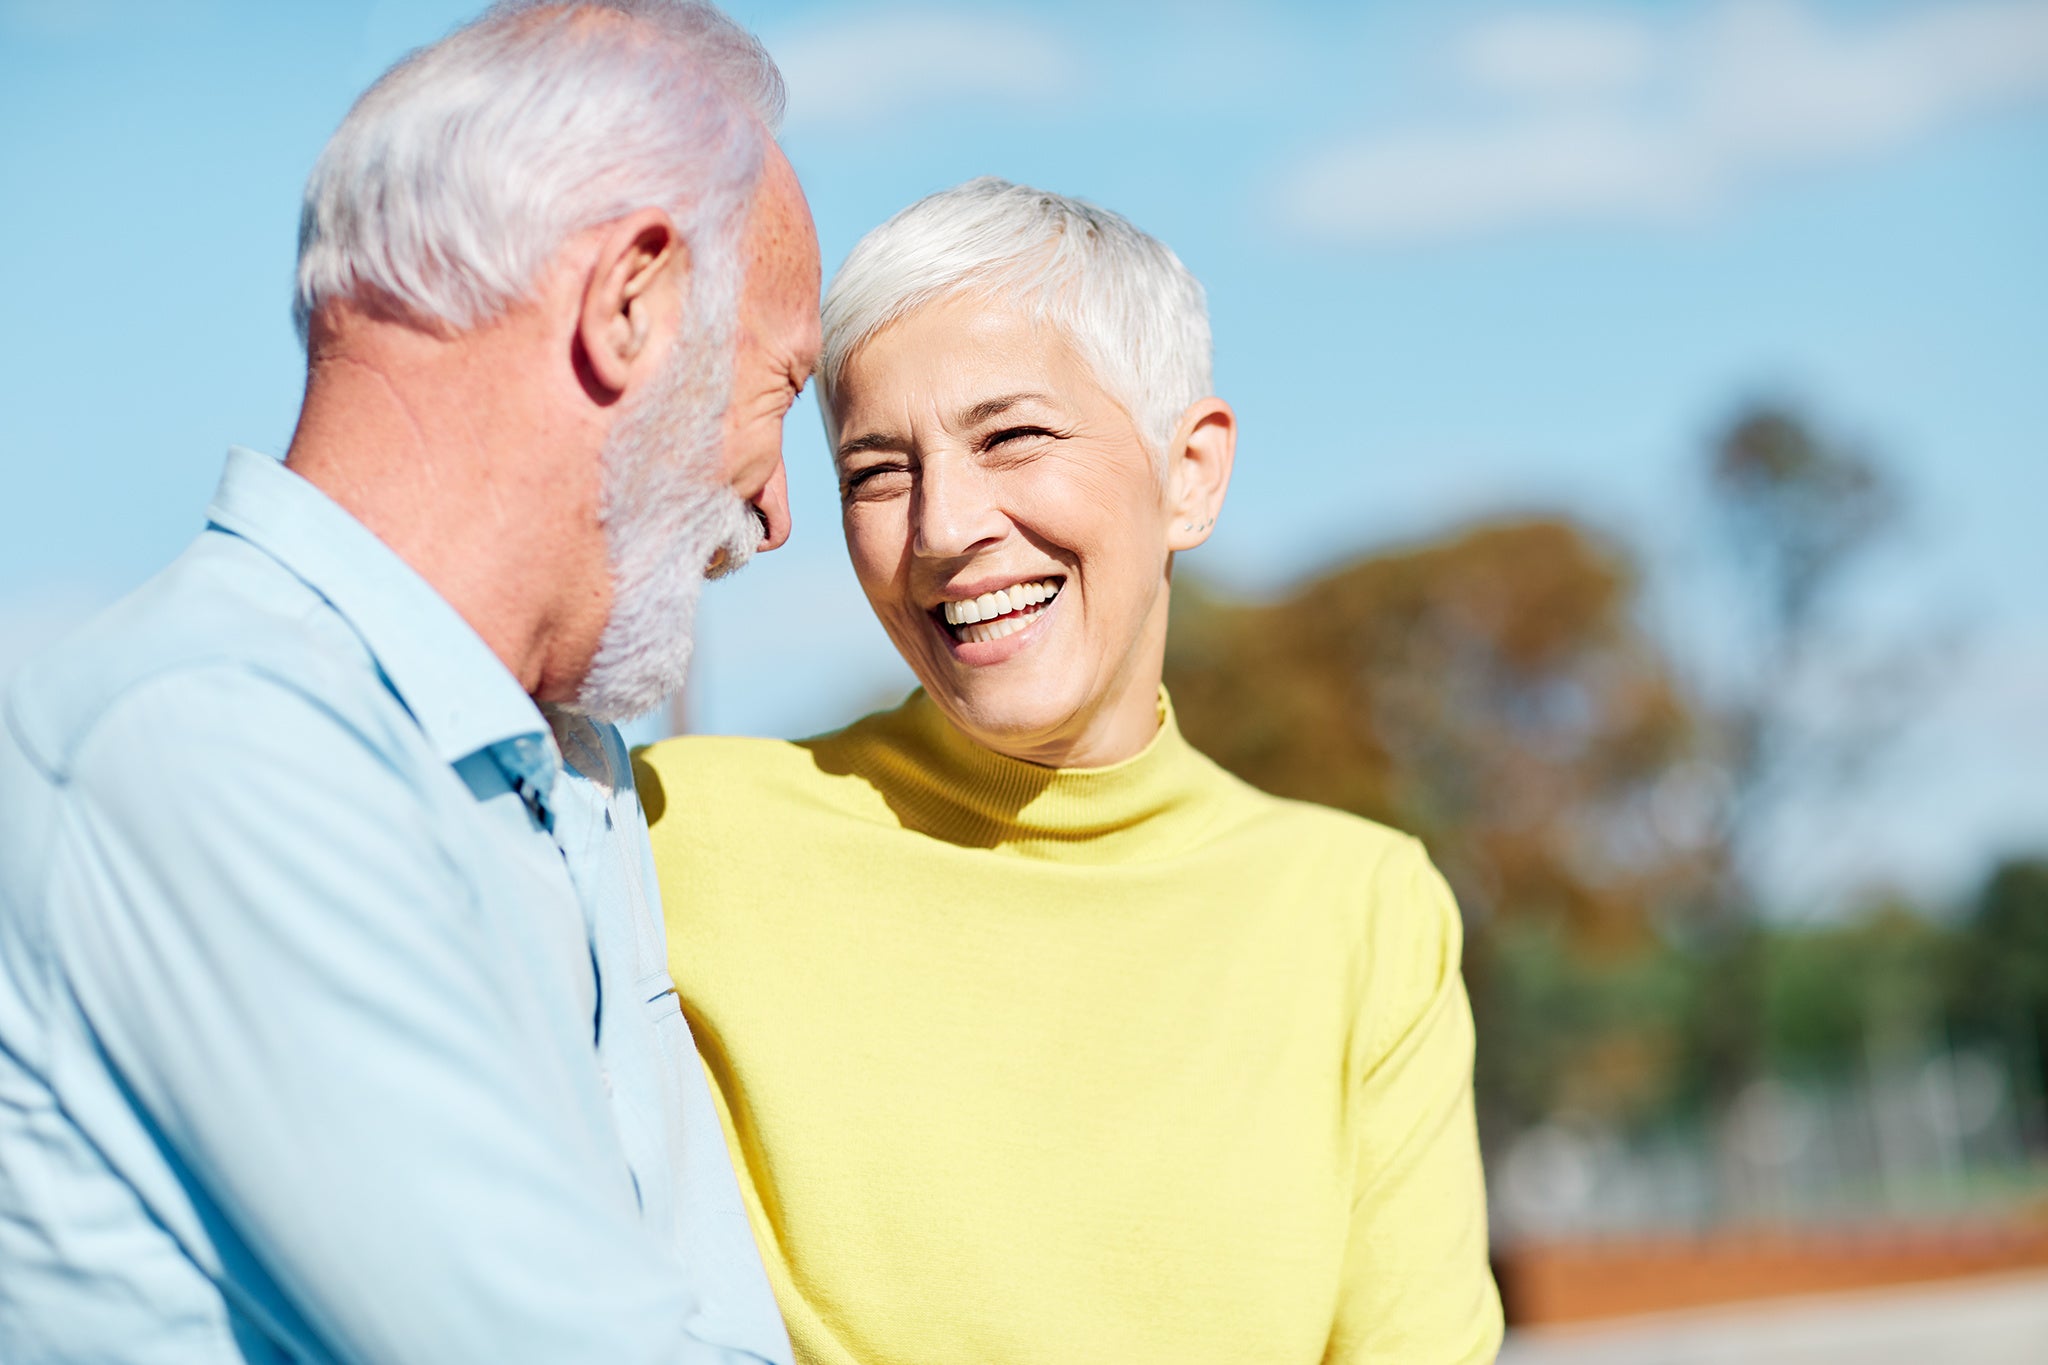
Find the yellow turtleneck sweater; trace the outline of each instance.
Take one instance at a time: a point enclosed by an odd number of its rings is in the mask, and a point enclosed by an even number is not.
[[[817,1364],[1374,1362],[1421,1365],[1492,1360],[1500,1335],[1471,1102],[1472,1027],[1459,973],[1461,926],[1449,892],[1414,840],[1352,816],[1259,794],[1187,746],[1162,699],[1162,731],[1140,755],[1107,769],[1053,771],[974,746],[919,692],[901,707],[812,742],[685,737],[646,750],[639,772],[669,924],[670,964],[716,1092],[748,1207],[800,1361]]]

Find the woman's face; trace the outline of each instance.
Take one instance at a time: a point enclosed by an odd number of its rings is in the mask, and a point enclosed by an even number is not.
[[[874,612],[930,696],[968,736],[1000,753],[1057,766],[1098,766],[1138,752],[1156,731],[1156,696],[1164,650],[1170,552],[1199,538],[1175,533],[1185,496],[1169,488],[1127,412],[1103,390],[1064,337],[1005,304],[965,295],[934,302],[889,326],[856,351],[844,367],[834,398],[844,526],[853,566]]]

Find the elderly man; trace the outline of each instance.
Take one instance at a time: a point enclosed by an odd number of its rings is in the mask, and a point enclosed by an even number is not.
[[[285,462],[233,450],[202,535],[155,581],[15,676],[0,737],[0,1361],[780,1361],[788,1351],[664,961],[643,823],[613,721],[647,708],[681,680],[701,581],[787,536],[779,430],[817,352],[818,249],[799,187],[772,140],[781,80],[755,42],[706,5],[615,0],[506,6],[398,65],[361,99],[317,162],[304,200],[297,308],[310,359],[303,413]]]

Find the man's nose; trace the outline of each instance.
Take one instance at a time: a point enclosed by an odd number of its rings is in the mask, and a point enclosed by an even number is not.
[[[929,558],[957,558],[967,555],[979,546],[1002,536],[1002,517],[991,496],[986,478],[976,469],[959,467],[958,462],[942,458],[923,461],[913,492],[913,550],[919,556]]]
[[[756,548],[757,553],[771,551],[783,545],[791,535],[792,523],[787,494],[786,467],[779,459],[774,472],[760,494],[751,505],[763,527],[763,535]]]

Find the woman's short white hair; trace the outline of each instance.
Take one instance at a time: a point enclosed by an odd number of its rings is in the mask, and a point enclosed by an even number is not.
[[[466,331],[528,296],[554,254],[575,233],[650,206],[669,211],[692,254],[692,312],[714,325],[737,304],[743,224],[784,99],[780,74],[758,42],[710,4],[691,0],[512,0],[394,66],[359,99],[324,149],[308,180],[302,206],[294,319],[303,342],[312,313],[329,300],[353,299]]]
[[[1129,412],[1149,450],[1162,462],[1187,406],[1211,394],[1212,342],[1203,289],[1170,249],[1120,216],[1087,202],[984,176],[926,197],[869,232],[846,258],[824,299],[820,388],[828,434],[834,442],[832,396],[851,355],[881,330],[927,303],[962,292],[1021,307],[1066,336],[1104,389]]]

